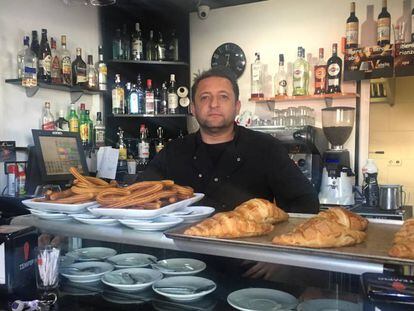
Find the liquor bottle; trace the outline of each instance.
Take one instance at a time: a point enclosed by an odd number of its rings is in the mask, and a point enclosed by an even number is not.
[[[121,35],[121,31],[118,27],[118,29],[116,29],[115,36],[112,42],[112,45],[113,59],[123,59],[122,41]]]
[[[348,18],[346,22],[346,49],[354,48],[358,48],[359,30],[359,21],[355,14],[355,2],[351,2],[350,12],[350,16]]]
[[[390,35],[391,17],[390,13],[387,10],[387,0],[382,0],[382,10],[378,16],[377,27],[377,43],[379,46],[383,46],[387,44],[390,44]]]
[[[125,97],[124,108],[124,114],[128,114],[129,112],[129,95],[131,91],[132,85],[132,83],[131,82],[127,82],[125,85],[124,92]]]
[[[168,93],[167,82],[163,82],[160,92],[161,100],[158,113],[161,114],[167,114],[168,112]]]
[[[81,103],[80,106],[79,126],[79,132],[82,144],[85,148],[88,145],[89,141],[88,142],[89,136],[89,123],[86,116],[85,105],[84,103]]]
[[[98,49],[99,56],[99,60],[97,64],[96,63],[96,67],[98,74],[98,89],[102,91],[106,91],[107,89],[107,66],[105,62],[103,60],[103,49],[101,45],[100,45]]]
[[[88,146],[92,146],[93,138],[94,134],[93,136],[94,131],[93,122],[90,117],[90,110],[85,110],[86,117],[85,118],[88,124]]]
[[[307,61],[305,57],[306,55],[305,50],[302,46],[302,57],[304,61],[305,65],[305,95],[308,95],[309,93],[309,83],[311,74],[310,71],[310,65],[308,61]]]
[[[293,65],[293,90],[292,95],[294,96],[298,96],[307,95],[307,71],[308,67],[307,63],[304,58],[304,51],[302,47],[298,47],[298,57],[295,61]]]
[[[62,131],[68,132],[69,130],[69,123],[65,118],[64,114],[64,110],[62,109],[60,109],[59,112],[59,118],[55,121],[55,125],[57,130]]]
[[[53,115],[50,110],[50,104],[49,102],[45,102],[44,111],[43,110],[42,121],[42,130],[46,130],[51,131],[55,130],[55,126],[54,119]]]
[[[414,42],[414,9],[413,7],[411,18],[411,42]]]
[[[40,45],[38,39],[38,32],[35,30],[33,30],[32,33],[32,42],[30,47],[33,52],[39,61],[40,51]]]
[[[179,46],[178,39],[176,35],[176,31],[177,30],[173,29],[170,36],[167,50],[166,51],[167,55],[166,55],[168,60],[173,61],[178,61],[179,59]]]
[[[366,205],[372,207],[378,207],[379,203],[379,187],[377,179],[378,173],[378,169],[373,159],[367,159],[366,163],[362,169],[363,177],[364,175],[364,180],[362,189],[364,196],[366,200]]]
[[[132,53],[132,59],[135,60],[143,60],[143,49],[142,34],[140,28],[140,24],[137,22],[135,25],[135,31],[132,36],[132,42],[131,47]]]
[[[78,116],[76,112],[75,104],[73,103],[71,103],[70,109],[70,113],[68,118],[69,126],[69,131],[72,132],[78,133],[79,131],[79,120]]]
[[[165,53],[166,49],[165,44],[162,35],[161,31],[160,33],[159,31],[158,40],[156,44],[156,59],[160,61],[165,60],[166,58]]]
[[[82,51],[81,48],[77,48],[76,51],[77,56],[76,57],[72,64],[72,76],[73,84],[76,85],[85,86],[87,82],[87,68],[86,64],[82,59],[81,55]]]
[[[123,161],[127,160],[127,147],[123,140],[124,136],[123,137],[124,132],[121,127],[118,127],[118,130],[117,135],[119,136],[119,140],[117,144],[117,148],[119,149],[119,158],[117,158],[121,161]]]
[[[155,88],[154,91],[154,113],[157,114],[158,114],[160,109],[161,103],[161,92],[159,88]]]
[[[56,49],[56,42],[57,41],[52,38],[51,39],[51,53],[52,57],[51,66],[51,82],[54,84],[60,84],[62,83],[61,74],[60,61],[59,56]]]
[[[123,55],[122,59],[129,60],[130,60],[131,43],[126,24],[123,24],[123,28],[121,40],[121,43]]]
[[[70,53],[67,49],[66,46],[66,36],[62,34],[61,39],[61,40],[60,61],[62,84],[71,86],[72,84],[72,65]]]
[[[132,84],[132,86],[130,91],[128,94],[128,101],[129,109],[128,109],[130,114],[138,114],[139,112],[138,97],[138,92],[137,88],[135,84]]]
[[[168,113],[171,114],[177,114],[178,112],[178,96],[176,92],[175,79],[175,74],[170,74],[170,83],[167,93],[168,91],[167,99]]]
[[[151,79],[147,79],[146,83],[145,98],[145,113],[148,114],[154,114],[154,91],[152,87],[152,81]]]
[[[149,143],[147,135],[147,130],[144,124],[140,124],[140,136],[137,143],[138,157],[138,165],[143,169],[148,164],[150,153]]]
[[[87,86],[88,88],[93,90],[98,89],[98,73],[94,66],[93,60],[93,56],[88,54],[87,78]]]
[[[145,94],[144,89],[142,83],[141,76],[139,73],[137,76],[137,81],[136,88],[138,95],[138,114],[145,114]]]
[[[157,53],[156,46],[154,40],[154,34],[153,30],[150,30],[149,37],[149,39],[146,44],[146,60],[153,61],[155,61],[157,58]]]
[[[155,149],[156,153],[159,153],[164,147],[165,146],[164,131],[162,127],[158,127],[157,130],[157,138],[155,146]]]
[[[22,70],[23,70],[22,82],[22,86],[27,87],[33,87],[37,86],[38,61],[38,59],[36,55],[31,48],[27,48],[23,57],[23,66]],[[28,38],[27,36],[27,40],[29,40]]]
[[[97,112],[96,123],[94,127],[94,142],[95,148],[97,148],[105,146],[105,126],[103,125],[102,118],[102,114],[101,112]]]
[[[323,48],[319,48],[319,58],[317,63],[314,67],[314,81],[315,89],[314,93],[315,95],[320,94],[324,94],[326,89],[326,83],[327,67],[326,63],[324,59],[324,50]]]
[[[38,73],[39,77],[39,80],[43,82],[50,83],[51,81],[51,51],[50,46],[48,42],[47,35],[47,31],[46,29],[42,29],[42,36],[40,45],[39,56],[40,54],[39,61],[39,69]]]
[[[287,74],[285,70],[284,61],[284,56],[283,54],[279,54],[279,66],[278,71],[276,75],[275,82],[275,94],[278,96],[286,96],[287,94]]]
[[[22,50],[19,51],[17,55],[17,77],[18,79],[22,79],[24,74],[24,58],[26,54],[27,50],[29,50],[29,38],[28,36],[24,36],[23,41],[23,46]]]
[[[329,59],[327,63],[327,86],[326,93],[330,94],[333,93],[340,93],[341,91],[341,84],[342,66],[342,62],[341,58],[337,56],[337,45],[335,42],[332,46],[332,55]]]
[[[257,98],[264,97],[263,84],[263,79],[264,69],[262,64],[260,61],[260,55],[259,53],[255,53],[255,61],[251,66],[251,97],[253,98]]]
[[[124,112],[124,103],[125,99],[124,90],[120,83],[121,83],[121,81],[120,74],[116,74],[115,77],[115,84],[112,90],[112,113],[115,114],[123,114]]]

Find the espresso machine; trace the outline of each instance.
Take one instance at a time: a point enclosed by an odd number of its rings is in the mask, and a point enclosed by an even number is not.
[[[353,190],[355,183],[355,176],[352,171],[350,165],[350,156],[348,151],[343,146],[350,136],[354,126],[355,108],[349,107],[330,107],[322,109],[322,126],[324,134],[331,145],[331,149],[326,150],[323,155],[323,163],[322,180],[319,195],[320,204],[333,205],[355,205]]]

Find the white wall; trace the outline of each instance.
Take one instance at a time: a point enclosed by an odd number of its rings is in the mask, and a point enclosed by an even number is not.
[[[26,97],[24,88],[4,83],[5,79],[17,77],[17,66],[16,55],[22,47],[24,34],[31,36],[31,30],[37,30],[40,36],[41,28],[46,28],[48,32],[48,38],[50,44],[50,36],[58,38],[58,47],[60,47],[60,36],[63,34],[67,35],[67,46],[74,59],[77,46],[82,48],[82,57],[85,62],[87,54],[92,54],[96,60],[100,38],[98,11],[95,7],[87,6],[72,0],[71,5],[66,5],[60,0],[0,0],[0,44],[2,51],[0,58],[0,140],[15,140],[18,147],[32,143],[30,128],[39,128],[42,109],[45,101],[50,101],[52,114],[56,115],[60,109],[66,109],[70,101],[70,93],[42,89],[32,98]],[[100,102],[98,94],[93,96],[83,96],[78,103],[82,102],[86,103],[87,109],[91,109],[91,115],[95,116],[100,107]],[[2,172],[4,166],[0,165],[0,192],[3,188],[5,177]]]
[[[265,97],[273,96],[272,79],[277,69],[279,53],[285,54],[285,61],[290,67],[296,58],[297,46],[303,46],[306,50],[307,58],[316,59],[319,47],[325,48],[325,59],[331,56],[331,46],[333,42],[341,43],[341,37],[345,36],[345,22],[349,14],[350,0],[320,0],[316,1],[302,0],[270,0],[261,2],[212,10],[206,20],[200,20],[195,12],[190,15],[190,35],[191,77],[195,73],[209,68],[212,54],[219,45],[226,42],[233,42],[237,44],[244,50],[247,60],[247,64],[244,74],[239,78],[240,98],[242,102],[242,110],[249,110],[263,118],[271,118],[271,113],[265,104],[255,104],[248,101],[250,94],[250,65],[254,60],[254,52],[260,52],[262,62],[268,65],[267,85]],[[369,97],[368,83],[364,82],[362,87],[361,114],[360,167],[364,164],[368,155],[369,105]],[[356,13],[360,22],[360,28],[368,29],[362,39],[363,43],[370,42],[370,38],[375,36],[368,33],[375,30],[375,24],[362,25],[366,19],[368,5],[374,5],[374,19],[376,19],[381,9],[381,0],[357,0],[356,5]],[[403,15],[403,0],[388,0],[388,9],[392,17],[392,23]],[[314,107],[317,111],[324,107],[324,102],[300,102],[299,105],[307,104]],[[355,105],[353,100],[334,101],[334,105]],[[343,85],[343,91],[355,91],[355,86],[353,82]],[[353,137],[351,136],[346,147],[353,152]],[[299,104],[297,103],[277,104],[281,108]],[[405,0],[405,7],[411,7],[411,0]],[[405,18],[410,16],[411,10],[405,9]],[[316,123],[320,125],[320,114]]]

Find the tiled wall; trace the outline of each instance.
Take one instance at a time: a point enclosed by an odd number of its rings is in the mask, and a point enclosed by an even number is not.
[[[407,203],[414,206],[414,77],[396,78],[395,89],[395,98],[393,107],[387,104],[372,103],[370,109],[370,125],[369,148],[369,152],[380,151],[384,151],[384,154],[370,154],[370,158],[374,158],[379,170],[379,184],[402,184],[407,194]],[[391,166],[390,161],[401,160],[401,166]]]

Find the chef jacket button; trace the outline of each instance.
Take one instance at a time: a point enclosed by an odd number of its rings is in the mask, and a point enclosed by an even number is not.
[[[193,156],[193,159],[196,160],[197,158],[197,156]]]
[[[222,204],[222,208],[226,208],[226,204]]]
[[[228,175],[225,177],[228,179],[230,179],[230,176]]]
[[[198,175],[199,178],[202,178],[203,176],[200,172]]]
[[[218,182],[220,180],[216,177],[212,180],[214,180],[214,182]]]
[[[240,156],[239,158],[238,156],[236,159],[237,162],[240,162],[241,160]]]

